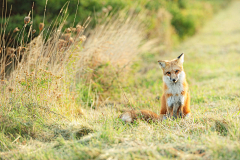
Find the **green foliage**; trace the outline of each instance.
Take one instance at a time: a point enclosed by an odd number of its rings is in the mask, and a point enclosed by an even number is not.
[[[196,24],[194,20],[195,17],[192,15],[184,15],[180,8],[176,7],[176,5],[172,5],[174,6],[170,7],[170,13],[171,13],[173,17],[171,22],[174,27],[175,27],[176,31],[180,37],[181,38],[182,38],[187,35],[189,36],[193,35],[196,31]]]
[[[34,23],[32,28],[38,29],[39,23],[44,22],[45,26],[49,26],[57,17],[59,15],[62,8],[67,8],[68,18],[65,24],[67,27],[74,26],[78,23],[83,23],[88,16],[94,17],[98,13],[102,12],[102,8],[110,5],[115,6],[119,9],[124,8],[123,2],[119,1],[114,1],[106,0],[101,2],[97,0],[89,0],[91,1],[85,0],[72,0],[68,1],[64,0],[51,0],[47,1],[47,6],[46,1],[40,0],[31,1],[27,0],[20,1],[16,0],[9,0],[7,10],[5,7],[6,15],[11,17],[7,29],[8,32],[13,30],[16,26],[17,27],[21,28],[24,23],[23,22],[24,17],[28,15],[31,11],[30,17],[34,16],[33,17]],[[93,25],[97,22],[93,18],[92,25]],[[10,10],[10,6],[13,8]],[[45,9],[45,4],[46,6],[46,12]],[[4,14],[3,17],[4,19]]]
[[[225,5],[230,1],[219,0],[221,1],[211,1],[203,0],[199,1],[181,0],[170,1],[166,0],[160,1],[155,0],[153,1],[141,0],[137,2],[126,0],[106,0],[102,1],[94,0],[72,0],[68,1],[62,0],[51,0],[47,1],[46,10],[45,9],[45,1],[40,0],[32,1],[25,0],[21,1],[15,0],[9,0],[8,4],[5,8],[7,14],[6,18],[10,15],[9,21],[6,32],[12,32],[15,27],[23,28],[23,21],[24,17],[28,15],[30,11],[34,22],[32,28],[37,30],[33,37],[39,34],[38,26],[40,22],[44,22],[46,26],[50,26],[53,21],[57,19],[57,17],[60,13],[62,7],[67,9],[67,15],[68,17],[65,23],[65,27],[74,27],[78,23],[83,23],[89,15],[93,18],[90,24],[90,28],[95,26],[97,22],[98,17],[103,17],[111,12],[115,12],[124,8],[132,10],[136,13],[142,12],[146,12],[147,15],[144,21],[148,25],[148,29],[146,31],[146,35],[154,38],[161,35],[156,35],[156,33],[151,33],[153,28],[157,28],[159,24],[156,20],[157,19],[156,14],[160,8],[164,8],[171,13],[172,17],[171,23],[174,28],[181,39],[194,34],[206,19],[212,15],[212,12],[216,12],[219,8],[227,6]],[[12,6],[11,15],[10,12],[10,6]],[[3,17],[5,20],[5,13]]]

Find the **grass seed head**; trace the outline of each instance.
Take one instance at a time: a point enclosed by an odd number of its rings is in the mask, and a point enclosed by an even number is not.
[[[14,90],[13,87],[8,87],[8,91],[11,92],[15,91]]]
[[[72,31],[70,30],[72,29],[69,28],[65,29],[66,34],[67,33],[70,33]]]
[[[108,11],[111,11],[112,10],[112,6],[108,5],[107,7]]]
[[[23,54],[26,50],[26,48],[25,47],[21,47],[21,46],[16,49],[17,54]]]
[[[67,43],[68,42],[62,39],[59,39],[58,44],[58,49],[60,50],[65,47],[66,47]]]
[[[44,27],[44,23],[40,23],[39,26],[40,33],[42,31]]]
[[[69,40],[71,37],[71,33],[65,33],[67,34],[63,34],[61,38],[62,39],[66,40],[64,41],[69,41]]]
[[[71,28],[71,32],[76,32],[76,28]]]
[[[19,31],[18,27],[16,27],[13,32],[14,32],[14,33]]]
[[[86,40],[86,36],[84,35],[80,37],[80,41],[84,42]]]
[[[24,19],[24,23],[27,24],[29,23],[31,18],[28,16],[27,15]]]
[[[104,7],[103,9],[102,7],[102,11],[105,13],[109,12],[108,11],[108,9]]]
[[[9,56],[12,58],[16,57],[15,56],[15,54],[13,53]]]
[[[71,46],[69,45],[73,44],[74,40],[71,36],[68,42],[68,46]]]
[[[16,49],[8,47],[6,50],[7,55],[9,55],[14,54],[15,50]]]
[[[83,29],[84,28],[80,25],[78,25],[77,24],[76,29],[78,35]]]

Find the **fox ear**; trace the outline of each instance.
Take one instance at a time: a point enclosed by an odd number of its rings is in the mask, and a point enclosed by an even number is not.
[[[160,66],[160,68],[165,68],[166,64],[167,63],[161,60],[158,61],[158,62]]]
[[[181,63],[185,62],[184,61],[184,53],[181,54],[181,55],[177,57],[178,61]]]

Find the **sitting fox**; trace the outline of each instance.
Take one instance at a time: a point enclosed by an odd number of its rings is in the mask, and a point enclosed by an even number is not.
[[[161,98],[161,105],[160,116],[155,113],[147,110],[141,110],[137,111],[135,110],[127,111],[121,115],[120,116],[121,119],[126,122],[132,122],[137,119],[139,118],[148,121],[160,121],[164,119],[172,117],[175,118],[179,117],[182,118],[190,116],[190,95],[188,91],[188,84],[186,80],[186,76],[184,71],[183,69],[184,55],[183,53],[175,59],[171,60],[172,61],[164,60],[159,60],[158,62],[163,72],[163,94]]]

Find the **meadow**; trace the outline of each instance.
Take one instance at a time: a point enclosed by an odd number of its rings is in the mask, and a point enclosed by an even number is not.
[[[239,128],[240,116],[240,87],[238,83],[240,79],[240,67],[239,63],[240,49],[240,1],[233,1],[226,8],[221,10],[201,25],[194,34],[179,35],[171,26],[167,11],[163,9],[159,11],[159,23],[160,31],[145,26],[142,19],[147,17],[142,14],[134,14],[129,11],[120,12],[103,18],[104,20],[93,28],[87,30],[91,18],[86,18],[85,22],[72,28],[64,28],[64,26],[53,23],[58,28],[52,30],[47,28],[28,43],[20,37],[24,36],[30,39],[33,31],[25,32],[27,26],[31,28],[31,24],[25,23],[19,34],[21,46],[12,52],[6,50],[7,56],[1,56],[0,117],[0,159],[239,159],[240,153],[240,132]],[[131,124],[126,124],[117,118],[123,111],[133,109],[148,109],[159,114],[161,104],[159,97],[162,93],[162,72],[158,65],[157,60],[174,59],[182,53],[185,53],[184,68],[190,88],[192,117],[188,119],[167,120],[150,124],[139,120]],[[63,9],[63,15],[59,17],[61,24],[66,20]],[[156,32],[164,38],[157,39],[152,35]],[[5,43],[1,38],[1,44]]]

